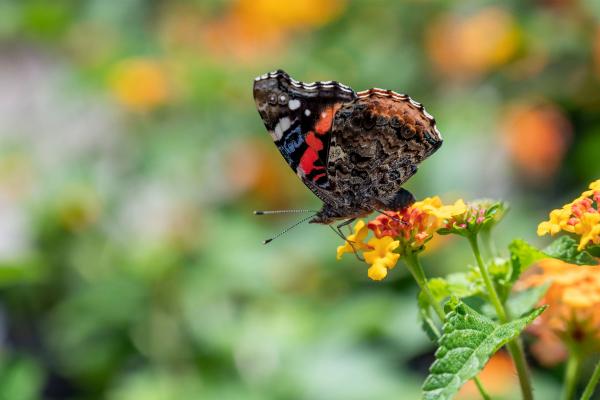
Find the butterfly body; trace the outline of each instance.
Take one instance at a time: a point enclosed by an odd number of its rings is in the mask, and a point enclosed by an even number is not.
[[[357,93],[348,86],[332,81],[304,83],[295,80],[280,70],[256,78],[254,85],[254,97],[259,114],[285,160],[310,190],[325,204],[310,222],[328,224],[338,220],[345,220],[365,216],[376,210],[399,210],[414,202],[413,196],[400,186],[417,171],[418,164],[438,149],[442,143],[442,138],[435,125],[435,120],[417,103],[405,95],[382,89],[371,89]]]

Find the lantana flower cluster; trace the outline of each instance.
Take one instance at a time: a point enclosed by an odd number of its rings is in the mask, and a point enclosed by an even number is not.
[[[372,280],[381,280],[387,276],[388,270],[394,268],[400,258],[405,256],[423,251],[427,242],[432,239],[435,233],[443,234],[456,233],[464,236],[478,232],[484,226],[494,223],[498,210],[502,209],[501,204],[488,201],[473,202],[467,205],[461,198],[452,204],[443,204],[439,196],[427,198],[399,211],[388,211],[365,224],[364,220],[359,220],[354,227],[354,233],[348,236],[346,243],[337,249],[337,260],[341,259],[343,254],[362,252],[365,262],[369,264],[368,275]],[[367,241],[369,232],[373,233],[371,239]]]
[[[555,235],[561,231],[571,233],[580,236],[579,246],[578,249],[583,251],[589,244],[600,245],[600,180],[596,180],[590,184],[589,189],[583,192],[580,196],[570,203],[564,205],[562,208],[551,211],[548,221],[545,221],[539,224],[537,232],[540,236],[548,234]]]
[[[530,326],[529,331],[537,336],[539,340],[532,345],[532,350],[537,359],[544,364],[551,366],[565,360],[570,346],[576,346],[582,351],[589,353],[600,351],[600,269],[596,266],[580,266],[569,264],[557,259],[544,259],[537,264],[528,275],[522,278],[518,285],[520,289],[524,289],[551,283],[540,303],[549,305],[548,309]]]

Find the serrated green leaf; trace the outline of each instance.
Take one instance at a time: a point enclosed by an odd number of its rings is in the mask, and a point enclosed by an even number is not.
[[[430,373],[423,386],[423,399],[428,400],[450,400],[466,382],[476,376],[483,368],[491,356],[506,343],[518,336],[523,329],[543,312],[544,307],[537,308],[523,317],[501,325],[478,313],[458,300],[455,308],[448,313],[439,347],[435,354],[436,358],[430,369]]]
[[[586,251],[578,251],[578,242],[573,238],[569,236],[562,236],[554,241],[547,247],[542,252],[551,257],[556,258],[569,263],[579,265],[597,265],[598,261]]]

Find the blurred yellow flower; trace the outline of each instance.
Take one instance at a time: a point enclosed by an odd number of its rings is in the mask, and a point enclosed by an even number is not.
[[[238,0],[232,12],[240,19],[246,21],[253,26],[259,31],[267,33],[273,30],[279,31],[280,30],[304,27],[313,27],[322,25],[339,15],[343,8],[345,2],[340,0],[330,0],[326,1],[318,0],[300,0],[283,3],[279,0]]]
[[[160,62],[151,59],[135,58],[122,61],[115,65],[109,76],[109,85],[113,94],[120,103],[126,107],[134,111],[149,111],[165,103],[168,99],[170,95],[170,88],[166,72]]]
[[[340,260],[344,253],[353,253],[360,249],[369,249],[368,245],[364,241],[368,233],[368,228],[363,220],[358,220],[354,227],[354,233],[348,236],[346,241],[343,246],[338,246],[337,251],[337,260]]]
[[[274,48],[281,47],[290,34],[297,30],[310,29],[324,25],[338,17],[344,11],[346,0],[299,0],[287,2],[276,0],[237,0],[226,15],[221,20],[207,24],[204,30],[204,41],[213,54],[225,54],[244,59],[255,58],[267,51],[272,53]]]
[[[554,235],[561,231],[572,233],[580,236],[580,240],[578,249],[583,250],[587,245],[591,243],[596,245],[600,244],[600,180],[592,182],[589,186],[589,190],[585,191],[576,199],[572,202],[565,205],[560,209],[556,209],[550,212],[550,220],[539,223],[537,231],[538,235],[542,236],[548,234]]]
[[[374,280],[382,280],[387,274],[387,270],[394,268],[401,254],[399,254],[392,252],[399,247],[399,241],[394,240],[390,237],[384,237],[380,239],[375,237],[368,242],[369,247],[374,250],[363,252],[365,262],[372,266],[368,269],[368,276]]]
[[[431,24],[426,35],[426,47],[430,58],[437,69],[441,72],[453,76],[469,78],[475,75],[483,73],[506,63],[515,55],[520,43],[520,33],[513,16],[503,8],[497,7],[488,7],[482,9],[470,16],[446,15]]]
[[[600,269],[593,267],[572,265],[556,259],[546,259],[541,261],[526,275],[518,282],[517,287],[521,289],[538,286],[548,282],[552,284],[539,304],[549,304],[548,310],[535,320],[530,329],[539,339],[532,349],[537,358],[546,365],[551,365],[562,361],[567,353],[567,347],[575,345],[588,352],[600,351]]]

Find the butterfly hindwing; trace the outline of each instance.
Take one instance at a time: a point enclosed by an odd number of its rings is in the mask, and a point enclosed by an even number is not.
[[[405,196],[401,186],[415,173],[419,164],[441,146],[442,140],[433,118],[423,109],[422,105],[414,101],[407,96],[380,89],[371,89],[357,94],[357,99],[344,105],[337,113],[333,126],[327,170],[328,176],[335,184],[334,198],[344,199],[348,205],[368,205],[392,210],[399,203],[398,196]]]
[[[274,142],[286,161],[294,171],[313,192],[322,198],[330,187],[326,169],[333,121],[336,113],[343,105],[355,99],[358,95],[350,88],[336,82],[326,82],[304,83],[295,80],[280,70],[256,78],[253,92],[256,105],[262,119]]]

